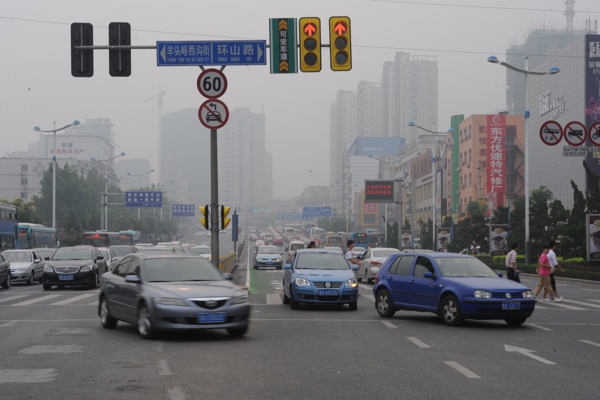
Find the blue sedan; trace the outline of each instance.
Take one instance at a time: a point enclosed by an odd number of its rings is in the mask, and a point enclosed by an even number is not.
[[[390,318],[399,310],[423,311],[436,313],[446,324],[454,326],[462,323],[464,319],[503,319],[510,325],[522,325],[534,311],[535,301],[532,291],[527,287],[511,280],[503,279],[484,263],[472,256],[448,253],[423,253],[415,252],[392,255],[388,258],[379,272],[373,288],[376,309],[381,317]]]
[[[294,252],[290,258],[289,264],[284,265],[283,291],[283,304],[290,304],[292,309],[299,309],[300,303],[323,304],[348,304],[351,311],[357,309],[358,291],[358,286],[354,271],[358,270],[358,266],[351,267],[341,252],[336,251],[313,249],[302,249]]]

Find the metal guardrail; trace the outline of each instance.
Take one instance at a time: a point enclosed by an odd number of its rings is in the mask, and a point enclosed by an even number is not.
[[[219,269],[221,273],[231,273],[236,266],[238,260],[240,260],[243,254],[245,248],[246,240],[245,234],[241,236],[239,242],[238,240],[239,245],[236,251],[229,254],[223,257],[219,257]]]

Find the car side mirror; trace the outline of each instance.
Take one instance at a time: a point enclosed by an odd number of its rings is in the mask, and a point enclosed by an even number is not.
[[[435,276],[431,271],[430,273],[429,271],[424,273],[424,278],[433,279],[435,278]]]
[[[292,268],[291,264],[286,264],[285,266],[284,264],[284,269],[292,269]]]
[[[501,273],[497,273],[497,274],[501,279],[503,276],[503,274]]]
[[[104,257],[102,256],[98,256],[96,259],[96,261],[99,261],[104,260]]]
[[[34,263],[40,263],[41,261],[41,259],[36,259],[35,258]]]
[[[133,283],[138,284],[141,282],[141,278],[137,275],[128,275],[125,277],[125,281],[128,283]]]

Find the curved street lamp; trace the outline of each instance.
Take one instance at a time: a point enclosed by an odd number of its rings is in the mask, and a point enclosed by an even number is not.
[[[53,130],[42,130],[37,126],[33,128],[35,132],[46,133],[53,132],[53,154],[54,154],[52,158],[53,162],[53,166],[52,171],[53,171],[52,196],[52,228],[56,230],[56,169],[57,165],[56,152],[56,132],[63,130],[75,125],[79,125],[80,123],[77,119],[72,123],[64,126],[60,128],[56,129],[56,122],[53,122]]]
[[[524,78],[524,131],[525,136],[524,145],[524,155],[525,175],[524,180],[525,202],[525,255],[526,263],[529,263],[529,239],[530,235],[529,222],[529,167],[528,155],[529,148],[528,141],[529,143],[528,121],[530,112],[527,110],[528,104],[528,92],[527,88],[528,78],[529,75],[535,75],[539,76],[544,75],[552,75],[561,71],[558,67],[552,67],[547,71],[530,71],[528,65],[528,57],[525,57],[525,68],[523,69],[500,60],[495,56],[490,56],[487,60],[488,62],[501,65],[513,71],[523,74]]]
[[[98,160],[94,157],[91,157],[91,160],[94,161],[105,162],[105,179],[104,210],[104,228],[101,227],[101,229],[108,230],[108,216],[107,218],[108,205],[108,162],[122,156],[125,156],[127,153],[123,152],[111,158],[102,160]],[[102,214],[101,216],[101,226],[102,224]]]

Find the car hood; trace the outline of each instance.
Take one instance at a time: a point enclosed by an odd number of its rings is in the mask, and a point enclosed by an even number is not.
[[[528,287],[514,281],[500,278],[478,277],[445,277],[444,280],[467,289],[478,289],[491,291],[506,290],[530,290]]]
[[[232,297],[242,295],[243,291],[229,281],[225,280],[223,281],[187,282],[145,282],[143,285],[145,293],[150,296],[155,297],[190,298],[217,297]]]
[[[29,268],[32,267],[33,263],[29,261],[27,262],[17,262],[11,261],[10,264],[11,269]]]
[[[53,267],[58,266],[77,266],[81,267],[89,264],[93,264],[93,260],[50,260],[47,264]]]
[[[349,270],[308,270],[300,269],[296,271],[297,276],[307,279],[311,281],[345,281],[354,277],[355,276],[353,271],[348,269]]]

